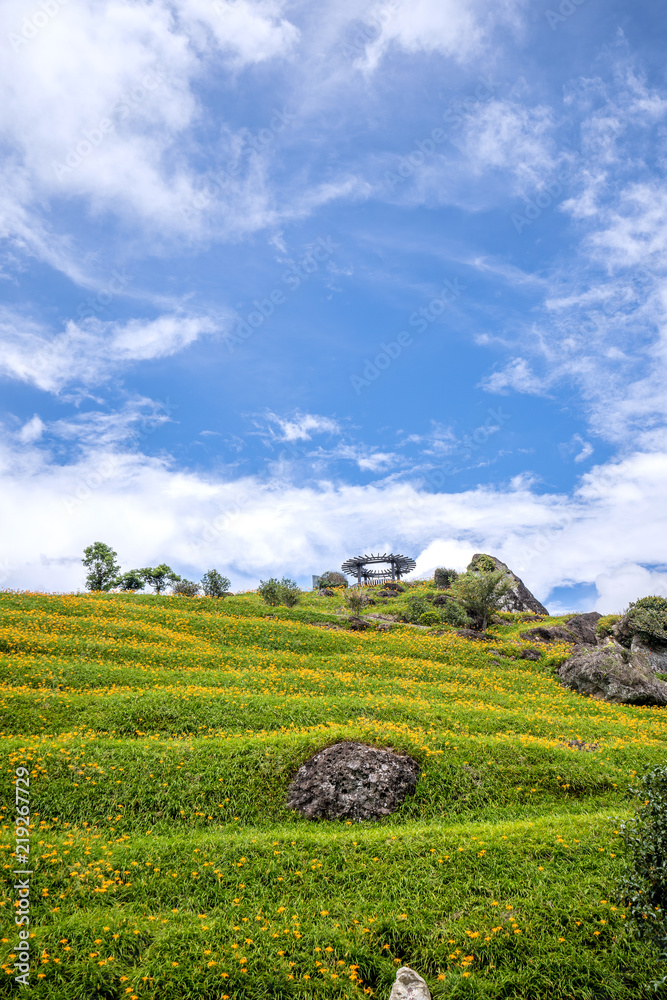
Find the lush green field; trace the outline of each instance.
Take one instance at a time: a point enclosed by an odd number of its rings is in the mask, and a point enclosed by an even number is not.
[[[2,996],[22,989],[13,980],[18,931],[14,924],[14,777],[17,766],[30,768],[32,995],[36,998],[138,998],[387,997],[398,964],[409,964],[426,978],[434,998],[636,999],[661,971],[655,951],[631,938],[614,887],[623,863],[617,824],[629,812],[624,790],[644,765],[665,762],[667,715],[664,710],[607,705],[563,690],[552,675],[569,647],[553,646],[537,663],[520,659],[519,619],[494,626],[497,639],[487,644],[409,626],[359,633],[321,627],[339,622],[340,599],[306,595],[295,609],[265,607],[253,593],[218,601],[137,595],[0,595],[0,600],[0,733],[5,762],[2,768]],[[393,816],[379,823],[309,822],[284,808],[285,791],[297,767],[315,751],[342,739],[354,739],[411,752],[422,768],[416,793]],[[567,746],[574,739],[599,747],[590,753]]]

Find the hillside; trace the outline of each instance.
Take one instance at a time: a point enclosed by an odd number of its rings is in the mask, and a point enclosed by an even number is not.
[[[645,765],[664,762],[667,737],[665,709],[612,705],[564,691],[552,674],[570,647],[551,645],[537,662],[519,659],[526,617],[505,615],[492,644],[407,625],[363,632],[340,629],[340,598],[306,594],[294,609],[265,607],[254,593],[214,600],[110,594],[78,595],[0,594],[1,733],[3,752],[3,882],[2,995],[13,993],[14,821],[13,777],[17,766],[30,767],[32,902],[32,995],[36,998],[156,998],[387,997],[398,965],[409,964],[426,978],[434,998],[635,999],[660,967],[652,948],[631,938],[613,888],[623,862],[617,822],[628,813],[627,786]],[[297,767],[317,750],[346,738],[409,752],[422,766],[416,794],[380,823],[310,822],[284,807],[286,789]]]

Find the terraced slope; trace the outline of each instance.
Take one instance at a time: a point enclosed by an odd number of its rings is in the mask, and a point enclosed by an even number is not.
[[[537,663],[518,659],[522,622],[508,615],[491,645],[406,626],[360,634],[338,629],[340,599],[309,595],[293,610],[265,608],[254,593],[217,601],[137,595],[0,595],[0,603],[3,876],[0,995],[15,993],[14,972],[14,776],[17,766],[30,768],[32,991],[34,998],[138,998],[387,997],[397,966],[408,963],[426,977],[434,997],[634,1000],[661,970],[655,953],[629,936],[613,887],[622,863],[617,817],[627,815],[626,787],[643,765],[665,761],[667,718],[664,710],[607,705],[564,691],[552,676],[568,647],[554,645]],[[411,752],[423,768],[416,793],[389,819],[377,824],[310,823],[284,808],[286,787],[299,764],[317,750],[342,739],[354,739]]]

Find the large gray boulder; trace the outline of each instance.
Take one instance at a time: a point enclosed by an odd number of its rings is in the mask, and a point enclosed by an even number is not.
[[[597,645],[598,641],[596,630],[597,621],[602,617],[600,613],[596,612],[590,612],[573,616],[564,623],[564,627],[575,636],[578,643],[592,645]]]
[[[288,790],[287,805],[310,819],[351,820],[375,820],[391,814],[415,790],[420,769],[416,761],[408,756],[354,742],[342,742],[319,751],[299,768]]]
[[[392,987],[389,1000],[431,1000],[431,995],[428,987],[424,979],[417,973],[409,967],[402,967],[397,970],[396,979]]]
[[[650,646],[634,635],[631,645],[631,654],[639,660],[655,673],[663,674],[667,674],[667,646]]]
[[[508,566],[495,557],[476,552],[467,568],[468,571],[474,569],[476,561],[482,558],[491,559],[495,565],[495,568],[504,570],[512,580],[512,588],[503,599],[503,609],[510,612],[531,611],[541,615],[548,615],[547,609],[538,601],[521,580],[510,570]]]
[[[559,667],[558,676],[563,685],[573,690],[602,700],[625,704],[667,706],[667,684],[657,679],[652,671],[641,658],[641,654],[635,656],[612,639],[603,646],[591,647],[582,645]]]

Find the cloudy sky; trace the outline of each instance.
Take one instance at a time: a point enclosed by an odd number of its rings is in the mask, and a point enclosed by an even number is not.
[[[125,569],[166,561],[190,579],[215,566],[240,590],[270,575],[287,575],[307,586],[311,576],[361,552],[392,550],[417,557],[419,576],[442,564],[463,569],[474,550],[496,553],[553,609],[615,611],[643,593],[667,593],[667,187],[667,22],[658,0],[387,0],[3,0],[0,10],[0,378],[1,406],[0,587],[73,591],[83,586],[82,549],[97,539],[114,547]]]

